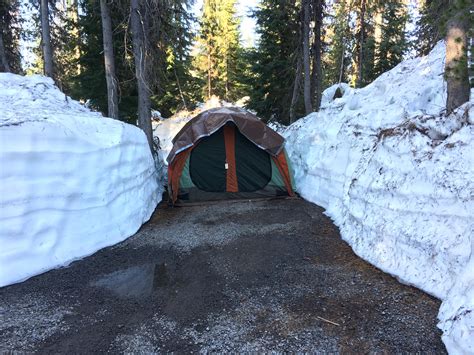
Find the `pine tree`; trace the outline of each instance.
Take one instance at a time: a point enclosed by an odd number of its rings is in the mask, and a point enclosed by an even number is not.
[[[447,95],[446,110],[448,115],[457,108],[469,100],[470,94],[469,72],[468,63],[468,36],[473,36],[472,29],[474,5],[469,5],[467,1],[461,0],[454,0],[449,10],[445,34],[446,44],[445,77],[447,84]]]
[[[417,38],[415,46],[418,55],[427,55],[438,41],[442,39],[445,31],[442,29],[445,19],[441,20],[448,9],[448,2],[439,0],[421,0],[418,4],[418,9],[420,16],[416,25],[415,35]]]
[[[375,26],[376,28],[375,18],[377,18],[378,12],[381,11],[382,2],[378,0],[356,0],[356,9],[355,13],[357,20],[354,30],[354,41],[355,45],[353,55],[353,68],[351,84],[356,87],[362,87],[374,80],[376,76],[374,71],[376,42],[375,35]]]
[[[199,81],[191,75],[192,61],[190,50],[194,35],[192,28],[192,22],[194,19],[187,8],[191,5],[186,1],[173,1],[164,16],[169,20],[163,22],[163,29],[165,46],[164,57],[166,58],[162,73],[161,84],[152,97],[152,101],[164,116],[167,117],[182,109],[192,109],[197,101],[201,99],[201,87]]]
[[[195,61],[195,65],[200,77],[205,78],[203,97],[208,98],[215,95],[230,101],[238,99],[241,93],[237,89],[234,84],[239,82],[241,76],[239,70],[239,54],[241,51],[238,28],[239,24],[239,20],[236,16],[236,0],[204,0],[202,17],[200,23],[200,31],[198,39],[198,48],[199,52]]]
[[[319,111],[322,95],[323,81],[322,58],[324,45],[323,40],[324,27],[323,21],[325,2],[324,0],[312,0],[313,20],[314,25],[313,32],[313,43],[311,51],[312,58],[311,89],[311,96],[313,108],[315,111]]]
[[[474,37],[474,31],[472,25],[474,18],[474,6],[470,0],[452,0],[448,1],[436,0],[426,0],[421,5],[420,11],[421,15],[417,24],[418,28],[415,33],[420,44],[418,53],[425,54],[441,39],[445,39],[446,43],[445,78],[447,82],[447,101],[446,105],[447,113],[451,112],[460,105],[469,100],[470,89],[468,59],[468,37]]]
[[[359,52],[359,56],[357,59],[357,64],[358,74],[356,84],[357,87],[362,87],[373,81],[377,76],[375,71],[376,49],[378,45],[376,41],[376,28],[377,26],[376,19],[380,18],[381,6],[382,2],[379,0],[367,0],[366,2],[364,26],[359,28],[359,32],[357,34],[363,41],[355,45]]]
[[[257,22],[257,32],[259,36],[258,45],[251,57],[252,72],[250,98],[248,107],[256,111],[258,115],[267,120],[275,119],[283,123],[290,123],[290,106],[297,69],[298,58],[300,58],[300,28],[301,24],[299,4],[294,0],[262,0],[254,15]],[[298,101],[295,110],[295,114],[301,115],[303,111],[302,101]]]
[[[82,71],[70,77],[69,84],[66,88],[66,92],[74,98],[82,101],[86,101],[90,107],[106,114],[108,113],[106,80],[103,53],[103,46],[100,5],[98,1],[82,1],[79,3],[80,11],[78,22],[78,27],[81,34],[80,38],[79,47],[81,55],[78,59],[78,63]],[[121,115],[121,117],[128,117],[128,115]],[[118,51],[115,51],[116,56]],[[114,45],[118,44],[114,42]]]
[[[406,5],[404,3],[397,0],[389,0],[381,3],[382,20],[381,29],[381,41],[376,49],[375,66],[374,70],[376,75],[379,75],[391,69],[402,61],[404,55],[408,49],[408,44],[405,30],[408,19],[408,13]]]
[[[44,74],[52,78],[54,77],[53,53],[51,41],[50,19],[49,12],[49,5],[48,0],[40,0],[41,32],[41,41],[43,58],[44,66]]]
[[[350,25],[351,9],[353,0],[341,0],[332,4],[330,9],[333,13],[330,13],[330,24],[328,27],[327,37],[329,50],[325,58],[326,74],[325,81],[327,85],[349,81],[349,76],[348,76],[350,60],[350,50],[353,46],[353,37],[351,31]]]
[[[0,2],[0,72],[7,72],[22,73],[21,63],[20,48],[19,44],[21,29],[21,20],[19,14],[19,7],[20,5],[19,0],[12,0],[8,1],[4,1]]]
[[[106,0],[100,0],[101,17],[104,53],[104,61],[107,87],[108,109],[108,116],[117,119],[119,118],[118,105],[118,83],[116,78],[115,61],[113,46],[113,39],[112,24],[109,6]]]

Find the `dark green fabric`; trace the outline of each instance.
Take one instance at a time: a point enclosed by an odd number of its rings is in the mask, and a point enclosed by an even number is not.
[[[179,185],[180,189],[190,188],[191,187],[195,187],[195,185],[192,181],[190,174],[190,168],[189,170],[190,160],[190,155],[186,158],[186,162],[181,175]]]
[[[220,130],[208,137],[203,138],[191,152],[190,163],[189,169],[191,178],[194,184],[201,190],[209,192],[226,192],[226,172],[225,168],[226,156],[223,129],[221,128]]]
[[[252,192],[263,189],[269,182],[272,176],[272,168],[270,155],[265,151],[261,149],[249,140],[236,129],[235,130],[235,149],[236,171],[239,192]]]

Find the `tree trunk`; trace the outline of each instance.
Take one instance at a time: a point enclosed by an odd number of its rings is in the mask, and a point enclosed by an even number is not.
[[[339,74],[339,79],[338,83],[339,85],[342,81],[344,77],[345,65],[345,59],[346,43],[346,39],[344,36],[341,40],[342,49],[341,54],[341,58]],[[345,26],[349,26],[350,20],[351,9],[354,1],[350,0],[348,5],[347,18],[347,25]],[[344,33],[346,36],[347,32],[347,27],[345,27]],[[345,1],[344,3],[344,7],[346,5]]]
[[[359,23],[360,32],[358,40],[359,41],[358,64],[358,68],[356,85],[357,87],[361,87],[363,82],[363,54],[364,40],[365,24],[366,2],[365,0],[361,0],[360,19],[359,18],[360,24]]]
[[[1,66],[0,71],[7,72],[11,72],[11,70],[6,54],[3,37],[2,29],[0,27],[0,62]]]
[[[294,122],[296,117],[295,110],[296,105],[299,97],[302,67],[302,59],[300,53],[298,53],[297,58],[297,65],[295,78],[292,97],[290,106],[289,115],[289,122],[290,124]]]
[[[185,98],[184,94],[182,90],[178,76],[176,70],[176,68],[174,68],[174,72],[177,85],[179,91],[183,104],[185,110],[187,111],[188,109]]]
[[[42,39],[42,48],[44,63],[44,74],[49,77],[53,78],[53,58],[52,51],[50,34],[49,17],[48,0],[41,0],[40,3],[41,23]]]
[[[321,102],[322,90],[322,68],[321,57],[322,53],[321,38],[322,18],[323,6],[322,0],[313,0],[313,4],[314,8],[313,10],[314,18],[314,40],[312,48],[313,56],[312,81],[311,86],[312,92],[311,96],[312,100],[312,106],[315,111],[319,111],[320,106]]]
[[[310,5],[309,0],[303,0],[303,32],[302,30],[303,38],[303,56],[304,78],[304,95],[305,113],[308,114],[312,112],[311,95],[310,69],[310,61],[309,38],[310,14]]]
[[[467,32],[466,34],[467,25],[462,13],[457,13],[447,22],[446,50],[445,73],[445,78],[447,82],[447,101],[446,106],[447,114],[450,114],[455,109],[469,100],[470,90],[467,62]]]
[[[148,68],[147,57],[148,47],[146,42],[145,33],[147,29],[145,26],[146,22],[143,18],[139,0],[131,0],[131,22],[132,40],[135,68],[135,74],[137,82],[138,96],[138,126],[145,132],[151,150],[153,153],[153,142],[151,120],[151,107],[149,86],[147,82],[148,76]]]
[[[72,24],[71,37],[74,38],[75,45],[74,50],[75,54],[74,56],[77,62],[76,73],[78,76],[81,72],[81,66],[79,62],[81,55],[79,43],[80,39],[79,32],[79,25],[78,23],[79,19],[78,4],[78,0],[67,0],[67,16],[69,20]]]
[[[344,38],[342,42],[341,58],[339,74],[339,79],[338,83],[340,84],[342,81],[344,74],[345,50],[345,43]]]
[[[117,82],[115,74],[115,62],[113,46],[112,23],[109,8],[106,0],[100,0],[103,38],[104,56],[105,71],[107,87],[108,107],[108,116],[119,120],[118,99],[118,91]]]
[[[211,78],[212,72],[212,66],[211,59],[210,48],[208,48],[208,81],[208,99],[210,99],[212,95],[212,90],[211,86],[212,82]]]

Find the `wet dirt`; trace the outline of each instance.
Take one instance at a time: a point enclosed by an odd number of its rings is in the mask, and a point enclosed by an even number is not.
[[[340,236],[338,230],[323,213],[323,209],[300,199],[286,200],[225,202],[210,205],[176,208],[160,205],[150,220],[137,234],[123,242],[70,265],[35,277],[25,282],[0,289],[0,351],[72,352],[89,353],[104,352],[135,353],[235,351],[274,351],[381,352],[445,352],[436,323],[438,300],[383,273],[356,256]]]

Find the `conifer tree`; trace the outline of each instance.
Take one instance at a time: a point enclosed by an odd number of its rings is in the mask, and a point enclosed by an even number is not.
[[[408,13],[406,5],[404,3],[397,0],[388,0],[381,3],[382,20],[381,29],[381,39],[376,49],[375,66],[375,74],[379,75],[391,69],[402,61],[404,55],[408,49],[408,44],[405,30],[408,19]]]
[[[7,72],[22,73],[21,65],[20,46],[19,44],[21,29],[21,20],[19,16],[19,6],[20,4],[18,0],[12,0],[8,1],[4,1],[0,2],[0,72]]]
[[[313,32],[313,43],[311,53],[313,62],[312,62],[311,85],[311,96],[313,108],[315,111],[319,111],[322,96],[323,80],[322,60],[323,50],[323,35],[324,31],[323,24],[323,20],[325,1],[323,0],[313,0],[312,3],[313,21],[314,25]]]
[[[53,54],[51,42],[51,37],[49,9],[49,5],[48,0],[40,0],[40,7],[41,29],[41,39],[42,49],[44,68],[44,74],[49,77],[53,78],[54,74],[53,59]]]
[[[238,28],[239,24],[239,20],[236,16],[236,0],[204,0],[203,9],[200,25],[200,31],[198,39],[199,51],[195,61],[195,65],[200,76],[205,79],[203,95],[206,99],[215,95],[230,101],[238,99],[241,93],[237,90],[234,84],[240,82],[239,64],[239,54],[241,51]]]
[[[354,65],[352,69],[352,77],[351,84],[356,87],[362,87],[371,82],[375,77],[374,67],[375,55],[375,49],[376,45],[375,40],[375,29],[376,25],[374,20],[380,10],[382,1],[377,0],[355,0],[356,7],[355,14],[357,18],[356,25],[354,29],[354,41],[355,45],[353,55],[353,61]]]
[[[174,1],[163,15],[169,20],[162,22],[165,46],[164,54],[165,62],[162,71],[161,83],[159,87],[152,97],[152,100],[160,110],[160,111],[166,118],[181,109],[192,109],[196,102],[201,99],[201,89],[200,82],[191,75],[192,63],[192,59],[190,54],[194,33],[192,29],[192,21],[194,20],[188,8],[190,6],[189,1]]]
[[[446,43],[445,78],[447,82],[447,101],[446,105],[447,113],[451,112],[460,105],[469,100],[470,89],[468,59],[468,37],[474,37],[474,31],[472,25],[474,18],[474,6],[470,0],[452,0],[448,1],[436,0],[426,0],[421,5],[421,15],[418,22],[417,39],[420,44],[419,51],[420,54],[426,54],[439,40],[444,38]]]
[[[326,58],[326,81],[328,85],[349,81],[348,72],[350,60],[350,49],[353,45],[353,38],[350,27],[350,13],[354,0],[342,0],[333,3],[330,9],[330,16],[331,20],[328,29],[327,39],[329,43],[329,49]]]
[[[416,52],[420,55],[427,55],[429,52],[439,40],[443,38],[444,31],[441,18],[442,18],[448,9],[448,4],[446,1],[434,0],[420,0],[418,4],[418,10],[420,14],[417,24],[415,34],[417,38],[415,48]]]
[[[294,0],[262,0],[254,15],[257,22],[257,32],[259,36],[258,46],[251,56],[251,63],[253,75],[248,107],[254,110],[264,119],[276,119],[283,123],[289,123],[291,102],[299,58],[301,58],[299,45],[301,37],[300,32],[301,24],[299,3]],[[300,115],[304,113],[303,103],[300,99],[295,108],[295,114]]]
[[[113,48],[113,40],[112,23],[109,6],[106,0],[100,0],[101,17],[104,54],[104,61],[106,78],[108,103],[108,116],[117,119],[119,118],[118,103],[118,83],[116,77],[115,64],[115,60]]]
[[[463,0],[453,0],[448,13],[448,18],[446,22],[445,40],[446,41],[445,77],[447,84],[447,98],[446,109],[448,115],[457,108],[469,100],[470,94],[469,72],[468,65],[468,37],[473,36],[472,29],[474,5]]]

